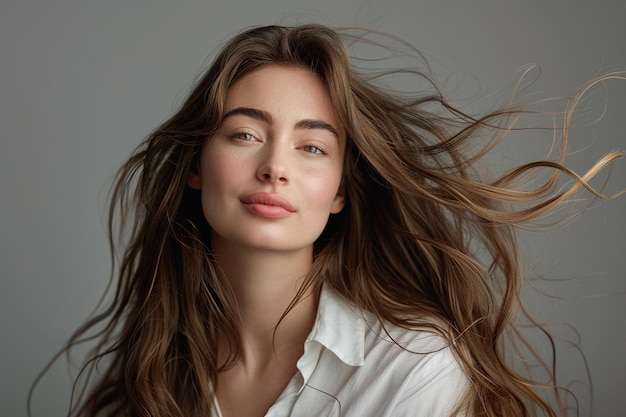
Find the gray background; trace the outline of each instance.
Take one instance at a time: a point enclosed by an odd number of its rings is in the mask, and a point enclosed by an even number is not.
[[[103,1],[2,1],[0,8],[0,106],[0,181],[2,233],[0,239],[0,416],[25,416],[25,396],[30,383],[60,345],[91,311],[104,289],[109,273],[109,256],[103,225],[106,188],[112,175],[138,141],[173,111],[217,44],[246,26],[262,24],[318,22],[334,26],[357,25],[395,33],[421,48],[438,67],[456,74],[471,87],[456,92],[491,96],[488,101],[506,98],[497,92],[524,63],[539,63],[543,74],[533,89],[543,96],[563,95],[598,72],[626,66],[626,1],[398,1],[231,1],[227,2]],[[523,236],[523,245],[536,272],[551,278],[540,287],[562,297],[558,299],[529,295],[530,307],[544,321],[571,324],[579,333],[593,379],[596,416],[625,416],[626,361],[621,357],[626,343],[626,287],[623,263],[626,245],[625,198],[595,205],[578,222],[561,231]],[[598,125],[574,133],[574,149],[590,148],[572,158],[573,168],[581,171],[604,152],[626,147],[624,113],[626,97],[625,82],[614,82],[599,90],[590,104],[591,116],[602,111],[593,104],[608,102],[606,118]],[[68,372],[62,363],[52,369],[35,395],[35,416],[63,416],[68,396]],[[565,380],[583,381],[572,385],[583,405],[582,415],[588,415],[583,362],[573,347],[561,343],[559,368]],[[522,153],[531,157],[547,149],[529,141],[511,145],[513,161]],[[619,162],[613,172],[608,189],[615,191],[626,183],[626,163]],[[556,333],[571,339],[577,335],[564,326],[555,326]]]

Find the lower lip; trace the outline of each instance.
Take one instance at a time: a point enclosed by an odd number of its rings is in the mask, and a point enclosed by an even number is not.
[[[262,217],[273,219],[285,218],[291,215],[292,213],[284,208],[279,206],[269,205],[257,203],[244,203],[244,207],[250,212],[255,215]]]

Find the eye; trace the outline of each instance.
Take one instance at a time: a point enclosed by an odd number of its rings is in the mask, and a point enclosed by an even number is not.
[[[234,139],[235,139],[243,141],[252,141],[256,140],[256,137],[252,134],[248,132],[237,132],[232,135],[233,140]]]
[[[307,152],[318,155],[322,155],[327,153],[319,146],[318,146],[310,144],[309,145],[305,145],[302,149]]]

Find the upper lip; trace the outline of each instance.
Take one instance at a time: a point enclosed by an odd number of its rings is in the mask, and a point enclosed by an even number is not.
[[[280,207],[290,212],[295,212],[294,207],[283,197],[279,195],[274,193],[262,192],[256,192],[246,196],[241,199],[241,202],[245,204],[261,204]]]

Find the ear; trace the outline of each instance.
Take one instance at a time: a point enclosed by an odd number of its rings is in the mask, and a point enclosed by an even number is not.
[[[201,190],[202,186],[201,175],[197,167],[194,167],[189,171],[187,181],[187,185],[192,189],[197,190]]]
[[[345,205],[345,189],[343,184],[340,186],[331,206],[331,213],[334,214],[341,212]]]

